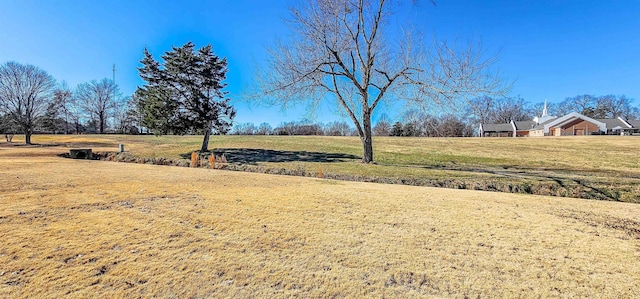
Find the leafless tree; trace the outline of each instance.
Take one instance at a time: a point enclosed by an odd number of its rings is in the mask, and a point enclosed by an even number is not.
[[[525,108],[527,114],[531,116],[532,118],[538,116],[542,116],[543,111],[546,104],[548,116],[549,115],[554,116],[563,116],[563,114],[558,113],[559,104],[557,103],[543,101],[541,102],[533,103],[529,105],[527,105],[526,110]]]
[[[479,123],[507,123],[512,120],[517,121],[530,120],[538,114],[535,109],[531,109],[526,101],[520,97],[498,98],[493,98],[489,96],[483,96],[471,100],[469,103],[467,115],[472,115],[475,121]],[[542,111],[541,107],[538,111]]]
[[[495,113],[494,114],[496,104],[496,100],[489,96],[483,96],[471,100],[470,102],[468,115],[469,114],[473,115],[479,123],[490,123],[494,121],[494,117]]]
[[[492,117],[491,122],[496,123],[507,123],[511,121],[511,120],[516,121],[531,120],[534,116],[530,115],[530,111],[527,108],[527,104],[523,98],[518,97],[516,98],[505,98],[494,100],[494,104],[493,113]]]
[[[232,135],[255,135],[258,130],[254,124],[250,122],[246,122],[248,123],[235,124],[230,131],[231,136]]]
[[[447,137],[470,137],[474,135],[474,130],[472,126],[467,122],[459,118],[454,115],[446,115],[441,117],[439,123],[438,132],[440,136]]]
[[[58,108],[64,118],[65,124],[65,134],[69,134],[69,123],[75,104],[72,100],[72,93],[68,86],[66,82],[62,82],[59,87],[56,88],[53,93],[53,99],[55,104]]]
[[[373,129],[373,132],[375,136],[389,136],[391,131],[391,123],[387,114],[383,113],[378,120],[376,124]]]
[[[72,94],[72,96],[68,103],[67,102],[68,106],[66,108],[68,112],[70,121],[72,121],[74,125],[74,130],[75,134],[79,134],[83,131],[83,127],[81,123],[81,120],[83,116],[83,112],[81,107],[79,107],[77,98]]]
[[[322,100],[333,100],[354,124],[363,145],[363,162],[370,163],[374,161],[373,152],[371,115],[382,102],[400,99],[409,105],[424,107],[445,105],[486,93],[491,94],[505,90],[496,74],[489,73],[488,69],[495,61],[494,57],[485,59],[477,44],[472,43],[467,47],[461,47],[443,42],[435,42],[433,46],[426,47],[419,34],[402,28],[396,34],[388,19],[400,5],[399,1],[383,0],[300,0],[299,5],[291,7],[291,20],[287,23],[293,33],[290,41],[277,43],[270,51],[269,67],[260,73],[262,99],[270,104],[283,104],[306,103],[316,108]]]
[[[596,105],[597,98],[594,96],[585,94],[567,98],[558,105],[557,110],[558,115],[565,115],[572,112],[577,112],[589,116],[593,116]]]
[[[613,95],[604,95],[606,96],[601,96],[596,99],[595,115],[593,116],[600,118],[610,118],[621,117],[627,119],[633,119],[635,115],[633,114],[637,114],[637,108],[633,107],[631,104],[634,100],[623,95],[619,96]]]
[[[52,99],[52,93],[56,83],[54,79],[45,71],[33,65],[25,65],[15,62],[8,62],[0,66],[0,110],[4,111],[23,132],[25,135],[25,144],[31,144],[31,136],[36,123],[36,119],[44,113],[48,104]]]
[[[112,126],[115,132],[119,134],[138,134],[138,129],[136,126],[135,104],[131,97],[124,97],[116,102],[114,109],[112,109]]]
[[[92,118],[98,121],[98,132],[104,135],[107,119],[115,105],[114,95],[117,90],[117,87],[113,81],[105,78],[99,81],[94,80],[87,83],[83,83],[78,85],[74,96],[78,105]]]
[[[271,134],[273,130],[270,124],[265,122],[263,123],[261,123],[258,128],[256,134],[259,135],[269,135]]]
[[[351,130],[351,129],[347,123],[343,121],[335,121],[330,123],[329,123],[325,126],[324,133],[325,135],[330,136],[348,136]]]

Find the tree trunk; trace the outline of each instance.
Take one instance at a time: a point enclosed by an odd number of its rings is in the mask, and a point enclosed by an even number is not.
[[[32,134],[30,130],[28,129],[26,130],[25,131],[25,144],[29,145],[33,144],[31,142],[31,136]]]
[[[372,137],[371,116],[369,113],[365,113],[363,119],[363,136],[361,136],[361,140],[363,144],[363,150],[364,148],[363,154],[362,163],[374,163],[373,154]]]
[[[99,126],[99,134],[104,134],[104,117],[103,113],[100,113],[99,118],[100,125]]]
[[[212,128],[212,122],[210,121],[206,128],[205,132],[204,133],[204,138],[201,149],[201,152],[207,152],[208,150],[208,146]]]

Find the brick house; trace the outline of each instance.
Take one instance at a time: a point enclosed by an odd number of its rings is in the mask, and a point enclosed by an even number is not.
[[[640,133],[640,121],[627,121],[622,118],[602,119],[594,119],[579,113],[575,112],[559,117],[547,115],[546,102],[542,116],[534,118],[532,121],[511,121],[505,124],[480,124],[479,131],[479,137],[514,137],[537,136],[570,136],[593,135],[627,135]]]

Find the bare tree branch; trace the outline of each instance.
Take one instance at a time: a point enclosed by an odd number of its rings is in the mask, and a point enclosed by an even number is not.
[[[269,50],[269,68],[259,72],[260,91],[259,98],[270,104],[304,103],[316,108],[322,100],[333,99],[353,122],[362,141],[364,150],[363,162],[373,162],[372,130],[371,116],[381,102],[401,99],[408,105],[420,107],[451,105],[485,94],[500,94],[506,90],[497,73],[493,74],[487,71],[495,63],[495,56],[485,59],[480,45],[470,44],[467,48],[436,41],[432,46],[427,46],[409,30],[401,29],[399,45],[394,46],[391,38],[385,35],[390,29],[388,19],[398,7],[399,2],[384,0],[299,0],[298,5],[291,8],[291,19],[286,23],[294,34],[288,43],[278,43]]]

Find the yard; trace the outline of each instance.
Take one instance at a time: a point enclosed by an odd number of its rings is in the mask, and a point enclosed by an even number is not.
[[[216,155],[224,154],[228,162],[225,169],[253,172],[329,178],[343,180],[372,182],[544,195],[631,202],[640,202],[640,158],[639,154],[640,138],[628,136],[594,136],[538,138],[408,138],[381,137],[374,139],[376,165],[360,164],[361,144],[357,137],[292,136],[214,136],[210,146]],[[199,149],[201,136],[124,136],[120,135],[68,136],[43,135],[34,137],[36,142],[44,144],[58,144],[62,147],[85,146],[91,147],[102,146],[109,151],[116,151],[119,144],[124,144],[127,154],[119,158],[135,162],[142,158],[146,163],[159,164],[157,160],[184,160],[182,164],[188,164],[192,151]],[[201,158],[206,159],[210,153],[204,153]]]
[[[64,159],[57,156],[72,147],[90,147],[97,151],[115,150],[120,142],[131,152],[141,156],[159,155],[178,158],[197,147],[198,137],[55,136],[56,147],[0,146],[0,239],[0,297],[17,298],[50,297],[304,297],[540,297],[639,297],[640,239],[640,205],[630,203],[399,185],[380,184],[194,168]],[[546,139],[510,140],[486,139],[382,139],[376,143],[379,165],[359,165],[354,157],[338,161],[278,162],[254,161],[266,167],[290,163],[311,169],[321,166],[326,174],[343,169],[344,173],[380,175],[386,166],[393,172],[444,173],[438,166],[448,168],[485,166],[492,169],[589,170],[604,177],[606,172],[638,175],[638,160],[631,154],[636,138],[602,139],[554,139],[563,145],[553,147],[559,155],[538,154],[518,162],[518,156],[536,153],[532,148],[550,145]],[[216,137],[213,142],[218,149],[268,149],[278,152],[308,152],[358,155],[358,139],[315,137]],[[35,136],[34,142],[54,143],[54,136]]]

